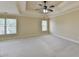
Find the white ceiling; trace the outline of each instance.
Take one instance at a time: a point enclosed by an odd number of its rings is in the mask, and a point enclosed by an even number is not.
[[[14,14],[26,16],[33,16],[34,17],[41,16],[41,12],[40,14],[39,11],[34,10],[37,9],[42,8],[37,4],[41,4],[43,2],[39,1],[17,1],[19,2],[13,1],[6,1],[8,2],[4,1],[0,1],[0,13],[4,13],[7,12],[9,14]],[[53,17],[66,13],[71,12],[71,10],[74,10],[79,9],[79,2],[77,1],[72,2],[74,1],[48,1],[47,5],[48,3],[48,6],[53,5],[55,5],[55,8],[53,8],[54,10],[54,12],[47,14],[50,16],[48,17]]]
[[[4,13],[15,14],[19,14],[18,10],[17,9],[16,2],[12,1],[14,2],[8,1],[0,1],[0,13]]]
[[[49,14],[50,17],[56,17],[56,16],[65,14],[76,10],[79,10],[79,1],[64,1],[64,2],[60,4],[60,5],[56,7],[54,12]]]
[[[42,1],[27,1],[27,3],[26,1],[27,5],[26,9],[33,9],[31,10],[36,9],[40,9],[42,7],[38,5],[41,4],[43,5],[45,3]],[[63,2],[61,1],[47,1],[47,6],[49,6],[54,5],[55,7],[61,3]]]

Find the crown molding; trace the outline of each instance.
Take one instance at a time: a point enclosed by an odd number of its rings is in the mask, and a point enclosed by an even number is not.
[[[74,11],[79,10],[79,2],[75,1],[66,1],[62,2],[58,7],[56,7],[54,12],[49,14],[49,17],[52,17],[50,18],[54,17],[66,14]]]

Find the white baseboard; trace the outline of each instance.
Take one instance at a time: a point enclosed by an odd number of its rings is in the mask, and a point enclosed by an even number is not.
[[[54,33],[53,35],[55,35],[57,37],[67,40],[71,41],[75,43],[79,44],[79,41],[77,41],[74,39],[67,37]]]

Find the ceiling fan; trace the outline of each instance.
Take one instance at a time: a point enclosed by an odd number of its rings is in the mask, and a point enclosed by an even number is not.
[[[54,5],[48,6],[47,5],[47,1],[43,1],[43,4],[40,4],[38,5],[42,7],[42,12],[45,13],[52,12],[54,11],[50,8],[56,7]]]

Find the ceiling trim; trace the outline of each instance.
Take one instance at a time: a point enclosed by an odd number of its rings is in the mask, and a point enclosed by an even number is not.
[[[69,13],[73,11],[79,10],[79,2],[74,2],[76,1],[72,2],[74,1],[65,1],[62,3],[57,7],[56,6],[55,12],[49,14],[49,17],[54,17],[62,15]],[[59,10],[56,10],[57,9]]]

